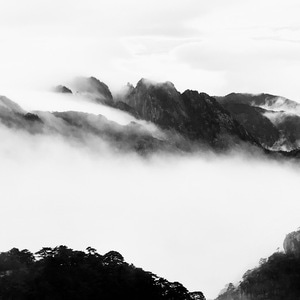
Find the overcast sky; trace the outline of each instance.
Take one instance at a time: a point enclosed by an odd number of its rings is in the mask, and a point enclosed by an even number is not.
[[[234,91],[257,93],[266,92],[277,94],[296,100],[300,100],[300,86],[298,82],[300,66],[300,3],[296,0],[254,0],[250,1],[232,0],[185,0],[142,1],[134,0],[42,0],[14,0],[6,1],[2,0],[0,14],[0,39],[1,43],[0,56],[0,87],[37,85],[45,87],[50,83],[55,84],[76,75],[95,75],[115,88],[130,81],[135,84],[142,76],[161,81],[172,80],[180,91],[189,88],[205,91],[213,95],[221,95]]]

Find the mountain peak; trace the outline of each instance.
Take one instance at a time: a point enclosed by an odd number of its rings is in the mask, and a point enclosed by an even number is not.
[[[138,82],[136,87],[152,87],[163,88],[172,89],[176,89],[173,83],[169,81],[163,82],[157,82],[149,79],[143,78],[141,78]]]
[[[106,84],[95,77],[80,77],[76,79],[75,84],[76,88],[79,93],[82,93],[87,95],[92,99],[97,102],[104,103],[102,102],[107,103],[112,102],[113,98],[111,92],[109,88]]]

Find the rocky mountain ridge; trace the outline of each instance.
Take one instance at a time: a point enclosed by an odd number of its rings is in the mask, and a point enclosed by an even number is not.
[[[300,115],[285,115],[280,122],[273,120],[270,114],[288,114],[281,111],[273,111],[262,106],[274,107],[279,105],[270,94],[255,95],[245,94],[230,94],[224,97],[211,97],[205,93],[189,90],[180,93],[171,82],[155,83],[142,78],[135,87],[129,84],[123,94],[114,97],[106,84],[94,77],[77,79],[76,90],[61,85],[56,88],[56,92],[69,94],[77,101],[76,94],[82,95],[90,101],[116,109],[121,110],[131,115],[137,121],[123,126],[111,121],[102,116],[98,116],[77,112],[27,112],[15,103],[4,97],[0,98],[0,120],[5,126],[26,130],[32,134],[53,133],[78,139],[84,141],[89,135],[105,142],[113,143],[113,148],[144,153],[156,151],[190,152],[195,150],[208,148],[214,151],[225,151],[241,145],[247,145],[267,154],[272,154],[289,157],[299,157],[298,142],[300,138]],[[157,127],[161,134],[157,135],[146,127],[144,121]],[[294,102],[286,100],[282,102],[289,107],[299,107]]]
[[[244,142],[269,152],[283,152],[289,156],[295,156],[300,145],[300,105],[293,101],[269,94],[261,94],[257,95],[233,93],[223,97],[212,97],[204,93],[188,90],[180,93],[171,82],[156,83],[143,78],[134,86],[128,83],[125,93],[114,98],[107,97],[105,104],[127,112],[136,118],[152,122],[165,130],[171,130],[188,140],[204,144],[216,149],[225,149]]]
[[[253,136],[231,116],[231,114],[226,110],[212,97],[204,93],[199,93],[196,91],[187,90],[183,93],[180,93],[171,82],[155,83],[145,79],[141,79],[135,87],[129,84],[129,87],[124,95],[113,100],[109,97],[104,100],[105,104],[129,113],[138,119],[149,121],[157,125],[162,129],[174,131],[186,139],[206,144],[215,148],[226,148],[240,142],[248,142],[260,147],[260,145],[254,136]],[[94,81],[91,76],[90,80]]]

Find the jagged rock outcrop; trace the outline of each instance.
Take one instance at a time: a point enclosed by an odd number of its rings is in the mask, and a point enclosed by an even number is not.
[[[137,84],[135,88],[130,91],[124,100],[124,102],[134,109],[142,119],[150,121],[163,127],[164,128],[180,130],[188,120],[188,116],[185,111],[185,107],[180,94],[176,89],[173,84],[169,82],[156,84],[142,78]]]
[[[296,231],[294,231],[288,234],[285,239],[283,245],[283,246],[285,253],[289,254],[293,254],[298,256],[299,258],[300,256],[300,230]],[[300,274],[299,275],[300,277]]]
[[[135,110],[140,118],[154,123],[165,129],[176,131],[185,137],[194,141],[204,142],[217,147],[225,147],[232,143],[233,139],[236,144],[242,141],[249,142],[259,146],[257,140],[250,134],[213,98],[206,94],[188,90],[182,94],[177,91],[175,87],[171,82],[159,83],[154,83],[142,78],[133,89],[128,93],[123,101],[133,109]]]
[[[98,79],[94,77],[81,77],[76,80],[75,84],[77,92],[81,93],[87,96],[96,102],[109,105],[113,103],[113,97],[110,90],[106,84]]]

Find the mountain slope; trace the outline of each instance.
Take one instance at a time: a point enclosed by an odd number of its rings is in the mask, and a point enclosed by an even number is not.
[[[170,282],[152,273],[136,267],[125,262],[123,256],[119,253],[115,251],[110,251],[103,255],[98,254],[95,249],[88,247],[87,252],[79,251],[75,251],[65,246],[60,246],[54,248],[46,247],[37,252],[35,255],[26,249],[21,250],[14,248],[9,251],[0,253],[0,299],[17,299],[21,300],[30,299],[32,300],[47,299],[63,300],[68,299],[76,300],[87,299],[118,300],[116,299],[145,300],[205,300],[204,295],[200,292],[196,292],[190,293],[183,285],[178,282]]]
[[[300,122],[300,104],[285,98],[268,94],[262,94],[256,95],[235,93],[231,93],[223,97],[216,97],[219,103],[233,115],[235,119],[239,121],[246,129],[260,141],[259,142],[268,148],[276,150],[294,150],[300,147],[300,130],[299,126]]]
[[[3,96],[0,96],[0,122],[4,125],[10,128],[21,129],[25,130],[31,133],[37,133],[42,131],[41,129],[43,125],[41,119],[35,114],[27,112],[16,103],[7,98]]]
[[[203,142],[215,147],[225,147],[244,141],[259,146],[259,144],[253,136],[235,120],[232,117],[215,99],[206,94],[188,90],[181,94],[178,92],[173,84],[169,82],[161,83],[153,83],[143,79],[138,82],[137,86],[128,93],[123,100],[126,104],[136,111],[137,115],[142,119],[153,122],[164,129],[174,130],[186,138],[195,141]]]
[[[266,259],[261,259],[259,267],[247,271],[240,282],[236,288],[231,282],[221,293],[216,300],[293,300],[300,299],[300,255],[300,231],[298,230],[287,235],[284,241],[284,253],[280,252],[276,252]]]
[[[0,97],[0,124],[12,130],[11,134],[26,132],[37,135],[58,136],[62,136],[67,142],[74,143],[78,143],[100,149],[104,146],[108,146],[115,151],[133,151],[141,154],[145,154],[163,150],[168,152],[177,151],[182,151],[180,142],[174,143],[171,137],[165,138],[159,134],[159,130],[150,129],[137,123],[132,122],[124,126],[109,120],[103,116],[71,111],[59,112],[47,112],[37,111],[30,113],[24,110],[17,104],[5,97]]]
[[[268,110],[279,111],[285,111],[292,110],[293,113],[300,111],[300,104],[296,102],[283,97],[264,93],[258,94],[236,93],[231,93],[223,97],[216,97],[218,101],[222,104],[227,103],[236,103],[245,104],[253,106],[256,106],[264,108]]]
[[[280,136],[280,131],[268,118],[264,116],[265,110],[261,108],[240,103],[224,103],[223,107],[231,113],[232,115],[240,124],[244,126],[251,135],[255,136],[261,144],[267,147],[271,147],[279,140]]]

